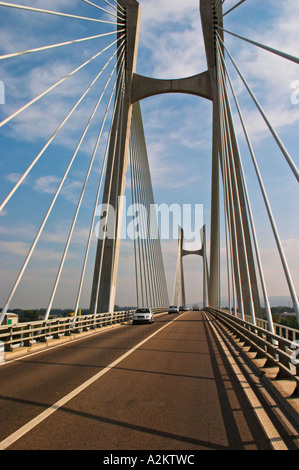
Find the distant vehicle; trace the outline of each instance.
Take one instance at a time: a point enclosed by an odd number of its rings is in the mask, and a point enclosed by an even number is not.
[[[154,321],[154,315],[151,309],[149,308],[137,308],[133,315],[133,324],[142,323],[153,323]]]
[[[168,312],[169,313],[179,313],[179,308],[177,306],[173,305],[169,307]]]
[[[185,311],[186,307],[184,306],[180,306],[179,309],[179,311]]]
[[[200,309],[198,305],[193,305],[192,309],[194,310],[192,311],[200,311]]]

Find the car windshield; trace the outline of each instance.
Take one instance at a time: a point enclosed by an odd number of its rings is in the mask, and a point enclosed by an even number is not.
[[[177,308],[177,306],[173,306],[175,305],[171,306],[169,307],[171,308]]]
[[[147,308],[139,308],[141,309],[137,309],[136,312],[137,313],[149,313],[149,309]]]

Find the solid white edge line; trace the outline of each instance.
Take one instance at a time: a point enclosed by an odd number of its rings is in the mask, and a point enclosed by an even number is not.
[[[162,327],[145,339],[132,348],[105,368],[58,401],[12,434],[0,442],[0,450],[5,450],[22,437],[63,406],[69,401],[87,388],[112,369],[118,364],[138,349],[145,343],[155,336],[164,329],[170,325],[179,318],[181,318],[184,313]]]

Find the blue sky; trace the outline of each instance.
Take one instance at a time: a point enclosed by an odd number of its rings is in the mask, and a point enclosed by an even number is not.
[[[204,222],[210,232],[211,108],[210,103],[202,99],[185,95],[165,95],[146,99],[141,104],[156,204],[203,204]],[[4,209],[0,218],[1,285],[0,290],[1,307],[5,303],[62,175],[111,70],[108,68],[49,147]],[[198,4],[198,0],[141,0],[141,21],[137,73],[158,78],[180,78],[206,71],[206,64]],[[1,202],[38,153],[112,53],[112,48],[0,129],[1,146],[0,153]],[[11,303],[11,308],[38,308],[47,306],[65,243],[104,110],[105,98],[86,137],[24,275]],[[298,186],[289,167],[228,60],[231,75],[255,151],[296,289],[299,283],[298,210]],[[291,102],[292,84],[299,79],[298,66],[226,34],[228,48],[248,81],[298,167],[298,139],[299,105]],[[53,50],[0,61],[0,79],[5,85],[5,104],[0,105],[0,121],[70,72],[114,40],[111,36]],[[0,7],[0,53],[4,54],[112,31],[115,26],[68,18],[62,18]],[[277,1],[249,0],[225,17],[226,29],[297,56],[299,6],[297,0]],[[288,296],[288,290],[264,205],[237,116],[235,120],[257,232],[269,296]],[[105,139],[99,149],[53,306],[58,308],[73,307],[77,290],[104,148]],[[123,305],[135,304],[133,245],[129,240],[122,243],[116,303]],[[113,21],[113,17],[80,0],[15,0],[20,4]],[[202,267],[200,259],[190,257],[184,260],[187,300],[189,304],[201,300]],[[177,240],[164,240],[163,251],[170,298],[172,294],[177,250]],[[94,237],[92,244],[80,307],[88,307],[93,269],[93,259],[96,241]],[[222,231],[221,266],[223,304],[226,298],[226,269],[224,231]],[[93,0],[100,6],[114,12],[103,0]],[[228,10],[236,1],[225,0],[224,11]],[[127,194],[129,200],[129,181],[128,177]]]

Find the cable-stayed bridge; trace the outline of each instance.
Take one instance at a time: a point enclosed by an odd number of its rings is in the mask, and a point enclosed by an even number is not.
[[[269,224],[281,264],[282,277],[287,286],[291,305],[299,322],[299,307],[295,284],[234,84],[233,71],[257,109],[272,138],[289,173],[290,181],[298,183],[298,171],[294,157],[288,150],[226,45],[228,36],[286,60],[284,64],[298,64],[298,57],[226,29],[224,17],[245,6],[243,0],[224,11],[225,1],[202,0],[199,6],[207,68],[195,75],[182,78],[158,79],[136,73],[142,4],[134,0],[83,2],[86,16],[75,5],[69,14],[61,8],[0,2],[0,7],[10,22],[16,17],[25,25],[29,18],[41,36],[43,29],[65,25],[59,40],[40,45],[31,41],[32,46],[16,51],[10,46],[0,57],[6,75],[30,74],[30,66],[36,67],[41,84],[32,79],[34,97],[0,118],[1,136],[7,153],[16,128],[23,129],[23,138],[10,159],[10,188],[3,196],[0,208],[4,219],[13,210],[16,218],[27,209],[39,216],[39,225],[28,248],[22,241],[23,226],[15,246],[24,256],[15,277],[10,272],[3,291],[0,338],[3,342],[5,363],[0,371],[6,384],[2,396],[4,413],[9,425],[1,437],[1,448],[47,448],[42,436],[37,438],[35,428],[48,420],[65,427],[64,413],[69,412],[72,429],[82,425],[93,437],[89,443],[75,435],[70,448],[128,449],[133,444],[124,437],[124,430],[142,437],[136,448],[190,448],[259,448],[290,449],[298,447],[298,372],[297,351],[298,329],[280,329],[273,320],[256,227],[235,119],[241,129],[264,206],[265,223]],[[204,222],[196,229],[201,233],[200,247],[193,250],[184,247],[184,230],[179,225],[175,272],[167,274],[161,243],[161,234],[141,106],[143,100],[170,93],[194,96],[211,104],[212,122],[210,150],[211,174],[205,176],[211,181],[209,231]],[[7,325],[15,297],[22,288],[28,289],[33,305],[38,297],[38,279],[33,276],[35,263],[40,259],[51,266],[52,279],[47,280],[49,296],[43,318],[31,323]],[[132,311],[114,312],[121,263],[132,263],[135,281],[125,285],[135,296],[134,307],[152,307],[156,320],[149,334],[145,330],[131,329]],[[177,305],[187,305],[183,259],[188,253],[202,257],[202,312],[187,311],[175,317],[167,315],[170,299]],[[67,61],[70,49],[83,44],[81,63],[71,70],[66,66],[45,80],[43,73],[43,53],[48,68],[56,56]],[[42,208],[42,198],[32,198],[22,203],[22,194],[33,173],[49,197],[47,208]],[[54,260],[46,243],[57,235],[55,224],[60,216],[65,220],[63,250]],[[52,321],[51,315],[60,293],[71,294],[68,300],[73,309],[73,316]],[[28,398],[25,385],[29,380],[31,355],[34,351],[36,364],[34,384],[45,388],[43,397]],[[54,348],[46,360],[56,364],[52,377],[43,382],[43,372],[37,351],[59,344],[64,348]],[[225,232],[226,291],[228,309],[222,310],[223,282],[221,274],[221,231]],[[79,234],[84,236],[84,248],[79,255],[82,263],[74,278],[72,242]],[[60,434],[58,444],[50,431],[44,437],[52,448],[69,448]],[[72,172],[79,174],[83,184],[77,186],[77,199],[70,195]],[[47,117],[53,112],[64,116],[50,133],[47,127]],[[235,395],[219,399],[217,389],[224,389],[227,375]],[[61,360],[66,373],[56,400],[54,394]],[[100,397],[104,404],[103,413],[93,415],[87,407]],[[37,143],[34,155],[27,156],[26,139],[33,134]],[[24,419],[14,423],[15,406],[29,408]],[[121,245],[129,242],[132,255],[130,261],[120,257]],[[88,313],[81,315],[83,290],[90,292]],[[71,217],[63,204],[58,208],[62,195],[72,198]],[[68,23],[78,21],[77,37],[68,38]],[[83,88],[74,79],[82,73],[89,80]],[[5,106],[9,89],[2,80],[2,101]],[[49,178],[43,171],[54,168],[62,175]],[[64,99],[75,91],[76,98],[68,108]],[[65,138],[72,149],[69,159],[65,157]],[[70,370],[76,359],[80,373],[73,376]],[[163,386],[154,380],[155,374],[168,380]],[[10,385],[10,376],[16,376],[22,366],[20,379]],[[85,24],[91,32],[87,37],[79,34]],[[88,218],[88,226],[80,232],[80,220]],[[212,430],[207,439],[200,431],[210,426]],[[99,370],[82,371],[86,362]],[[91,389],[102,385],[106,391],[92,393]],[[127,188],[131,198],[129,212],[126,205]],[[143,361],[151,364],[144,378]],[[101,431],[90,431],[91,419]],[[39,413],[42,400],[51,404]],[[233,416],[234,405],[240,412],[240,419]],[[99,443],[96,436],[98,432],[107,437]],[[170,293],[167,279],[170,275],[173,282]],[[245,378],[237,382],[230,372]],[[150,396],[140,404],[137,396]],[[140,421],[145,412],[148,426]],[[132,218],[127,225],[123,217],[128,215]],[[135,380],[138,385],[135,391],[130,387]],[[108,401],[112,389],[116,398]],[[176,424],[178,415],[183,416],[180,424]],[[218,435],[213,434],[220,420]],[[43,118],[35,119],[43,109]],[[31,64],[27,57],[37,57]],[[90,349],[90,355],[79,349]],[[120,395],[126,398],[120,406]],[[44,81],[51,84],[42,88]]]

